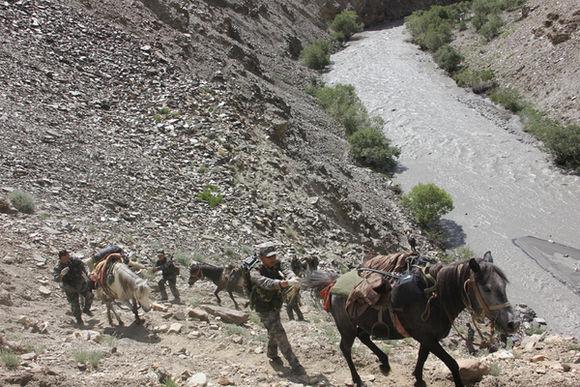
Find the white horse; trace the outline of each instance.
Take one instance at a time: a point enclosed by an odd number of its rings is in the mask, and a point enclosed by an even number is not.
[[[139,318],[138,311],[139,305],[146,313],[151,309],[150,290],[146,280],[140,277],[131,270],[128,266],[121,262],[114,262],[106,274],[104,280],[105,284],[99,284],[95,294],[107,305],[107,314],[108,320],[111,326],[113,325],[111,311],[115,316],[120,326],[124,324],[113,307],[113,302],[118,300],[123,302],[130,306],[135,316],[135,322],[139,324],[144,321]],[[107,278],[113,275],[113,280],[110,284]]]

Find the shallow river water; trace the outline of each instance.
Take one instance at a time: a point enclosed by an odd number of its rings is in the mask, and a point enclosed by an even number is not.
[[[323,78],[327,84],[352,84],[371,115],[381,116],[385,121],[385,133],[392,143],[401,148],[400,169],[395,178],[406,193],[417,183],[434,183],[448,192],[453,198],[455,209],[442,220],[453,237],[451,242],[456,245],[466,244],[480,256],[487,250],[491,251],[497,265],[505,271],[510,281],[508,295],[511,302],[528,304],[556,333],[580,337],[580,295],[574,292],[574,284],[565,284],[557,274],[542,267],[512,240],[528,236],[566,246],[580,248],[580,178],[563,174],[550,165],[546,155],[525,135],[521,133],[519,120],[496,107],[488,100],[462,90],[434,64],[430,57],[408,42],[408,36],[403,26],[395,25],[358,34],[348,47],[332,56],[330,70]],[[557,267],[572,271],[580,265],[580,256],[567,255],[566,262]],[[543,249],[543,256],[556,260],[564,258],[556,250]]]

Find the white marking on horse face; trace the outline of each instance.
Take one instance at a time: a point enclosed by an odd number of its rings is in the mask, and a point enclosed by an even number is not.
[[[145,312],[148,312],[151,308],[150,293],[150,289],[148,285],[146,279],[145,281],[139,282],[137,285],[137,297],[136,297],[139,303]]]

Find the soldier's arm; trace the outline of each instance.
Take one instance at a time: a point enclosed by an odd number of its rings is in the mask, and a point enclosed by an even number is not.
[[[252,270],[250,274],[252,282],[256,285],[264,289],[270,290],[273,289],[280,289],[281,287],[280,282],[282,281],[275,279],[269,278],[261,275],[257,270]]]
[[[288,279],[296,278],[296,275],[289,265],[285,262],[283,260],[280,264],[281,270],[287,280]]]
[[[58,264],[54,267],[53,272],[53,280],[57,282],[60,282],[61,280],[60,274],[62,270],[62,268],[60,264]]]

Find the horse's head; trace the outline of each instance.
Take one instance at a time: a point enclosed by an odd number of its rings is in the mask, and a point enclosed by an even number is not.
[[[469,295],[473,309],[479,314],[484,315],[494,322],[499,329],[506,333],[514,333],[519,328],[520,322],[507,299],[506,288],[508,281],[504,273],[497,267],[493,263],[493,259],[489,251],[484,254],[483,259],[470,259],[469,266],[473,274],[471,276],[477,286],[471,286],[472,289]]]
[[[150,288],[148,285],[146,280],[136,282],[135,291],[135,296],[138,302],[141,306],[144,311],[148,312],[152,307],[150,299]]]
[[[203,274],[201,266],[197,263],[192,263],[190,267],[190,274],[188,282],[189,286],[191,286],[200,279],[203,278]]]

